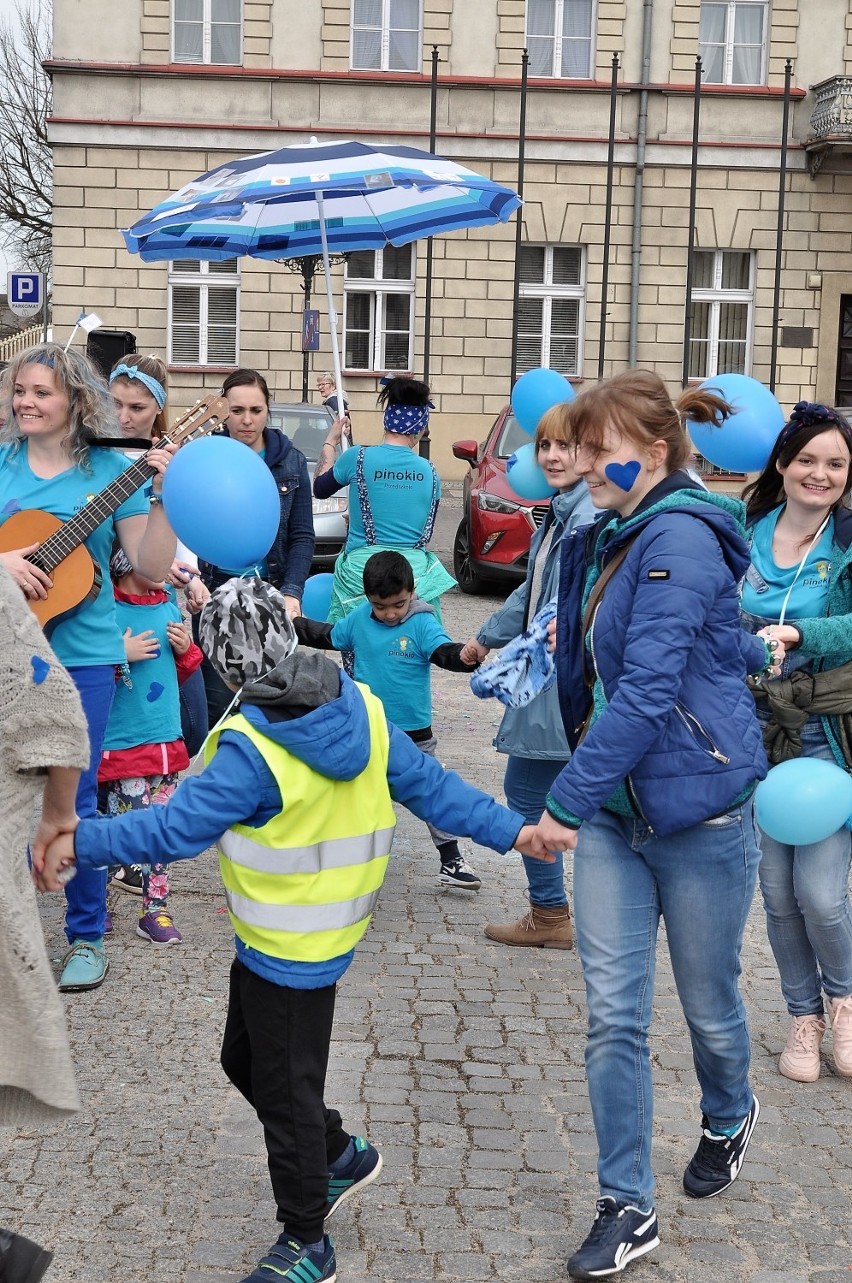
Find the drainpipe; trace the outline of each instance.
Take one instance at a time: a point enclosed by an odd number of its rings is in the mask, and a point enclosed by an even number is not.
[[[647,131],[648,97],[648,87],[650,79],[652,17],[653,0],[643,0],[642,66],[637,137],[636,168],[634,190],[632,230],[632,248],[628,348],[628,368],[634,367],[637,359],[637,347],[641,250],[641,224]]]

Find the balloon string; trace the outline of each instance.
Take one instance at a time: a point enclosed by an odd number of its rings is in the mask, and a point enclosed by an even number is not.
[[[831,518],[832,513],[829,513],[811,540],[799,564],[793,579],[783,600],[778,622],[779,626],[783,625],[789,601],[795,585],[805,566],[806,562],[812,551],[824,532]]]

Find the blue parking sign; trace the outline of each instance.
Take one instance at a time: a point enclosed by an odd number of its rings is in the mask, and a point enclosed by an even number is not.
[[[42,310],[44,303],[44,276],[40,273],[9,272],[7,276],[7,296],[9,309],[18,316],[29,317]]]

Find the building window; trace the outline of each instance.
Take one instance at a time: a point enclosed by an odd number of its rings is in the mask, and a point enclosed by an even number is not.
[[[242,61],[242,0],[173,0],[172,8],[173,24],[172,42],[173,50],[173,61],[185,63],[221,64],[240,65]]]
[[[751,341],[753,302],[753,256],[750,252],[732,251],[699,251],[694,255],[690,335],[689,378],[704,379],[720,373],[749,373],[751,362]]]
[[[399,248],[389,247],[375,251],[355,251],[348,254],[345,272],[344,348],[344,367],[353,370],[411,370],[415,294],[413,249],[410,244]]]
[[[420,72],[422,65],[422,37],[421,0],[352,0],[351,65],[353,69]]]
[[[519,283],[518,372],[543,366],[557,370],[567,376],[580,376],[582,368],[582,344],[584,305],[584,254],[580,246],[559,246],[523,245],[520,250]]]
[[[590,78],[593,73],[592,62],[595,0],[527,0],[526,41],[529,54],[529,74],[533,76],[564,78]]]
[[[700,11],[699,52],[702,59],[704,82],[710,84],[763,84],[765,80],[767,30],[769,11],[769,0],[728,0],[724,2],[702,0]]]
[[[174,365],[207,366],[232,366],[238,363],[239,271],[236,258],[219,262],[175,261],[170,264],[169,277],[168,340],[168,362]]]

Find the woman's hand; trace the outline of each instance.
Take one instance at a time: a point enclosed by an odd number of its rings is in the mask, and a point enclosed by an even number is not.
[[[460,657],[463,663],[471,665],[481,663],[487,656],[490,652],[490,648],[480,643],[476,637],[471,637],[463,646],[460,652]]]
[[[65,831],[55,834],[40,846],[38,864],[33,851],[33,879],[38,890],[42,892],[60,891],[76,872],[73,831]]]
[[[169,443],[162,446],[154,447],[146,453],[146,462],[156,471],[152,483],[153,492],[158,495],[162,493],[162,481],[168,465],[179,447],[173,443]]]
[[[561,824],[556,820],[545,809],[535,829],[533,845],[547,852],[557,852],[576,848],[579,834],[577,829]],[[537,858],[546,858],[541,855]]]
[[[556,646],[557,624],[557,617],[555,617],[547,624],[547,649],[551,654],[555,652]]]
[[[798,630],[786,625],[772,625],[759,630],[756,635],[766,642],[771,652],[770,664],[765,674],[770,677],[777,677],[780,673],[787,650],[793,648],[798,644],[800,636]]]
[[[284,600],[288,616],[292,620],[302,615],[302,611],[301,604],[298,598],[284,594]]]
[[[151,630],[146,630],[139,634],[133,634],[129,626],[124,632],[123,637],[126,658],[129,663],[157,657],[160,651],[160,646],[155,633]]]
[[[53,583],[48,574],[26,559],[38,550],[40,544],[36,543],[30,546],[0,554],[0,561],[29,600],[45,600]]]
[[[167,637],[171,648],[174,654],[179,657],[186,653],[191,643],[190,633],[186,625],[175,621],[169,621],[166,627]]]
[[[198,575],[188,583],[185,591],[186,607],[191,615],[199,614],[210,597],[210,591]]]

